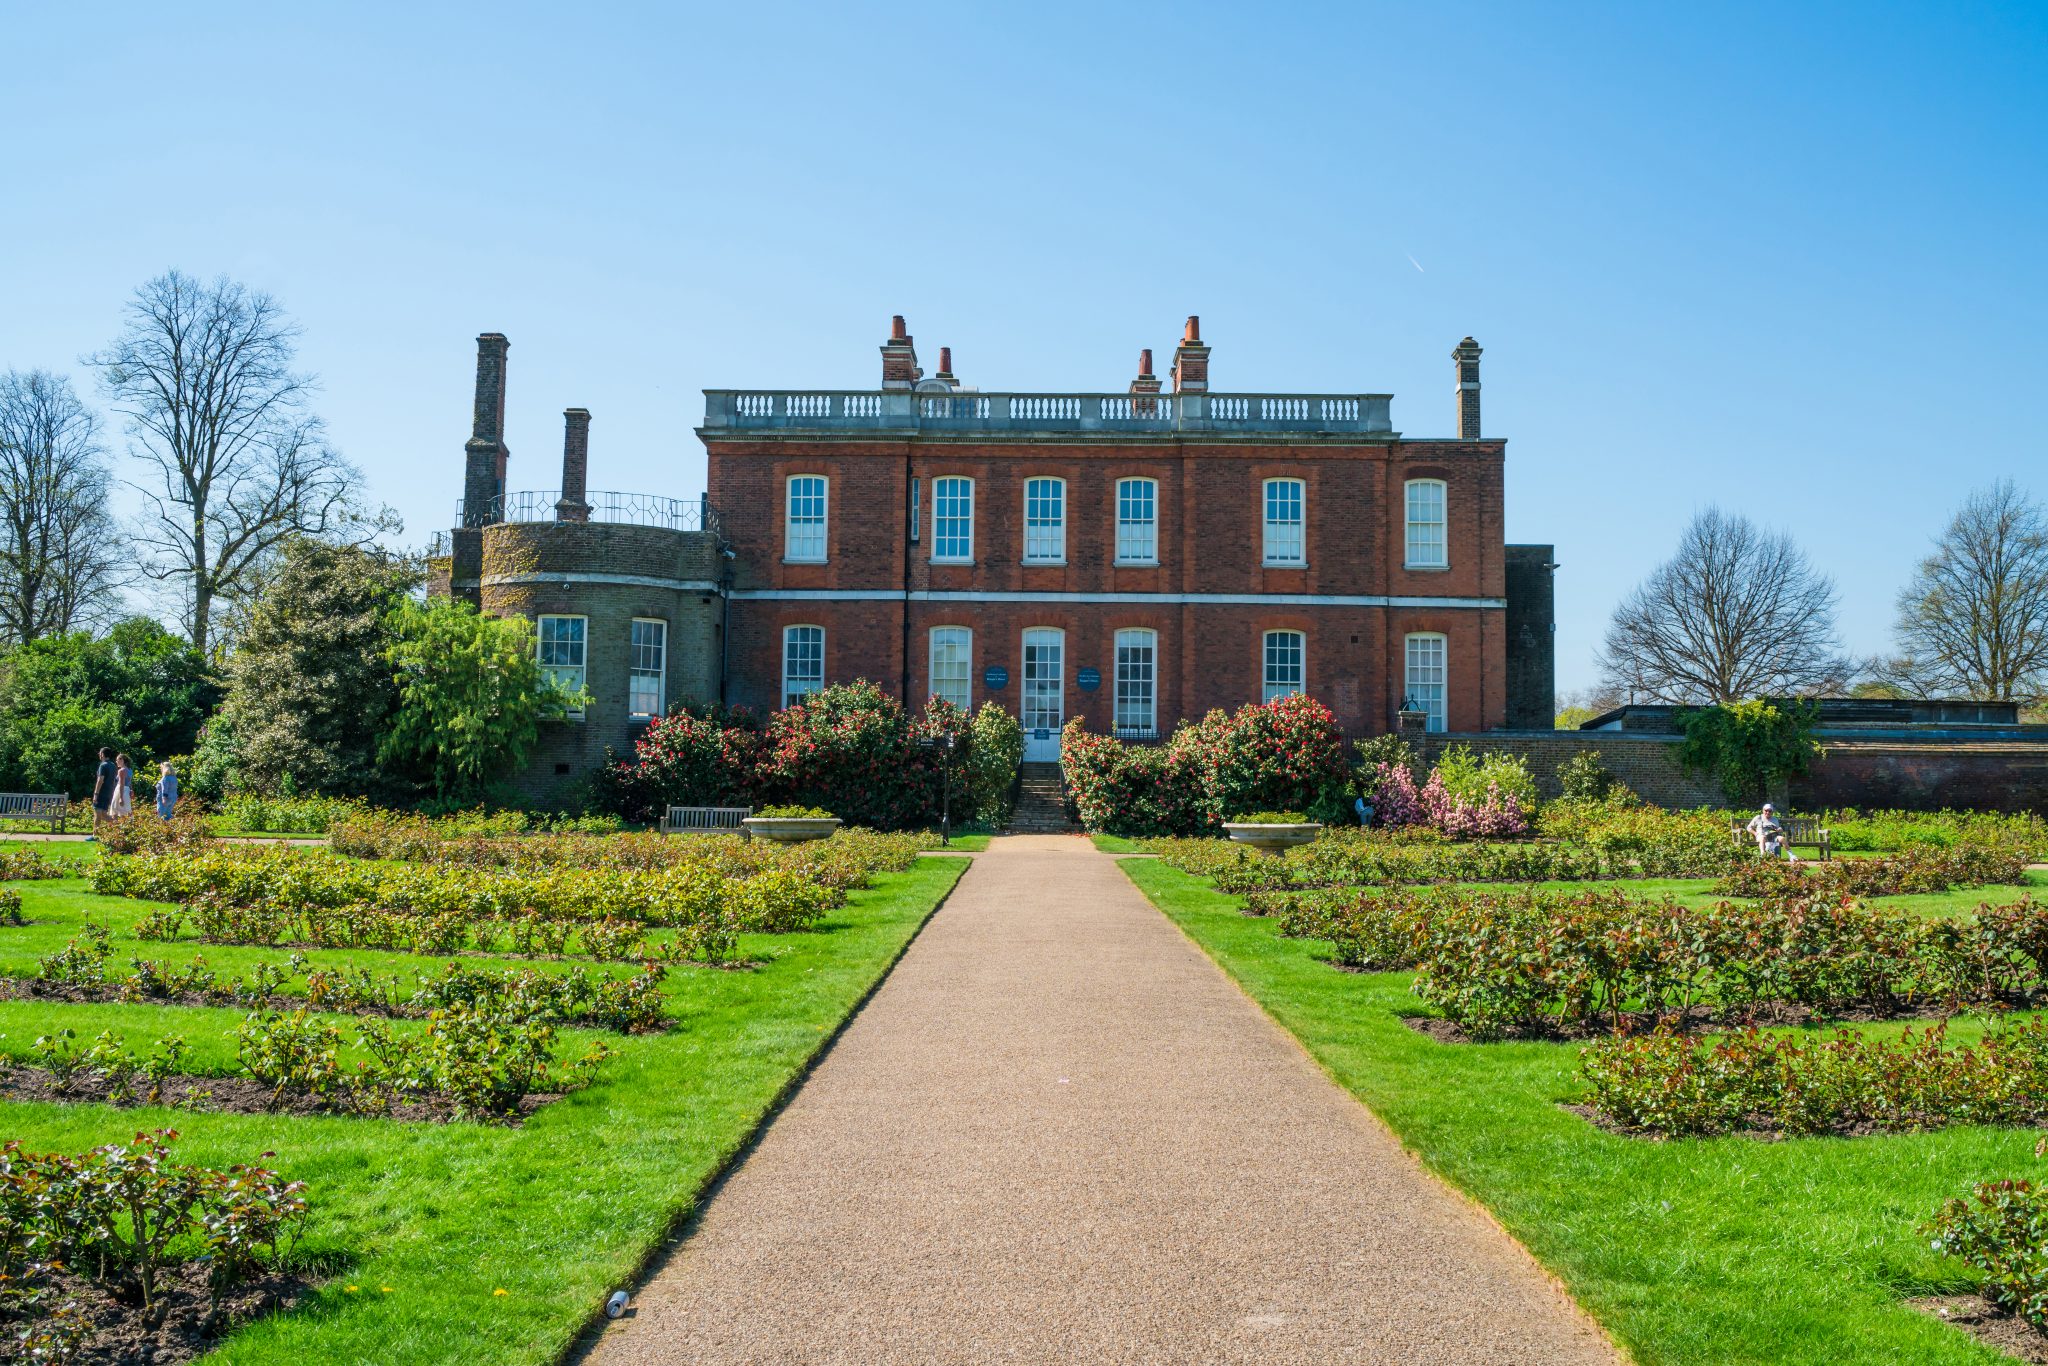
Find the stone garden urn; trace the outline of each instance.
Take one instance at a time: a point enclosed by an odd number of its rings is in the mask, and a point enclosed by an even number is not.
[[[750,816],[743,819],[742,826],[752,835],[779,843],[799,843],[829,838],[844,824],[838,817],[780,817]]]
[[[1323,828],[1322,824],[1314,822],[1276,823],[1226,822],[1223,827],[1232,841],[1251,846],[1270,856],[1280,857],[1286,849],[1312,841]]]

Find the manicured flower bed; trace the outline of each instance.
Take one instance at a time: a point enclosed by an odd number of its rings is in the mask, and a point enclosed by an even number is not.
[[[1948,1046],[1943,1024],[1894,1040],[1869,1039],[1848,1030],[1822,1040],[1747,1032],[1705,1042],[1665,1031],[1604,1041],[1584,1050],[1585,1103],[1595,1117],[1626,1132],[1670,1137],[1738,1132],[1762,1135],[1861,1135],[1934,1129],[1952,1125],[2038,1125],[2048,1120],[2048,1019],[2036,1015],[1989,1032],[1977,1046]]]
[[[99,1361],[181,1362],[204,1352],[234,1323],[290,1302],[305,1286],[281,1270],[306,1219],[305,1187],[255,1165],[214,1170],[170,1161],[174,1131],[161,1130],[71,1156],[29,1153],[13,1141],[0,1150],[0,1332],[5,1332],[10,1359],[46,1363],[71,1361],[88,1352]]]
[[[2020,1318],[2038,1330],[2048,1331],[2048,1190],[2025,1180],[1999,1180],[1977,1184],[1970,1198],[1947,1201],[1923,1229],[1936,1251],[1964,1260],[1978,1273],[1980,1293],[1996,1308]]]

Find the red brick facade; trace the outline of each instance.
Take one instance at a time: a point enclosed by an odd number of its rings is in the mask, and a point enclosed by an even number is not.
[[[928,632],[939,625],[972,629],[971,704],[992,698],[1015,712],[1021,689],[1021,632],[1035,626],[1065,631],[1064,715],[1108,728],[1116,630],[1142,626],[1157,632],[1157,727],[1263,696],[1262,633],[1275,629],[1304,634],[1304,690],[1331,705],[1347,732],[1388,730],[1403,692],[1407,634],[1438,631],[1446,637],[1446,720],[1451,731],[1498,727],[1505,715],[1502,441],[1296,438],[1276,442],[1205,436],[1099,439],[1069,435],[1028,440],[922,433],[885,441],[816,433],[706,433],[710,501],[726,513],[726,534],[735,554],[727,698],[763,709],[780,704],[784,628],[800,624],[824,628],[824,680],[874,679],[919,705],[929,693]],[[825,564],[785,562],[786,482],[794,475],[824,475],[829,482]],[[1304,565],[1282,569],[1262,564],[1263,484],[1277,477],[1303,481]],[[1117,482],[1134,476],[1157,480],[1157,566],[1116,564]],[[973,564],[933,564],[933,480],[952,475],[974,480]],[[1025,480],[1043,475],[1065,480],[1065,564],[1024,563]],[[1444,480],[1447,568],[1406,568],[1406,481]],[[991,691],[982,680],[991,665],[1008,669],[1008,686]],[[1080,670],[1100,671],[1100,690],[1081,690]],[[909,540],[913,480],[917,485],[918,540]]]

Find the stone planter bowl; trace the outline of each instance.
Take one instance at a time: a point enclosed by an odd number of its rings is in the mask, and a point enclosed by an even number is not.
[[[1252,823],[1225,823],[1224,827],[1231,840],[1251,846],[1269,855],[1278,857],[1288,848],[1313,841],[1323,827],[1321,823],[1306,822],[1282,824]]]
[[[814,818],[806,817],[772,817],[750,816],[743,819],[742,826],[753,835],[781,843],[798,843],[830,838],[844,823],[837,817]]]

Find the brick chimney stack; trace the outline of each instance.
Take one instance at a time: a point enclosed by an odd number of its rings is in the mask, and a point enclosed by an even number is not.
[[[1458,388],[1458,435],[1460,439],[1475,440],[1481,437],[1481,422],[1479,364],[1482,350],[1471,336],[1466,336],[1451,354],[1457,366]]]
[[[589,522],[591,508],[586,498],[590,412],[582,408],[568,408],[564,413],[565,424],[561,495],[556,505],[558,522]]]
[[[952,360],[950,347],[942,346],[940,352],[939,367],[933,378],[952,387],[958,388],[957,380],[952,371]]]
[[[903,315],[894,315],[892,319],[891,337],[881,348],[883,366],[882,389],[911,389],[923,374],[917,363],[913,340],[907,331]]]
[[[1153,353],[1149,347],[1140,351],[1137,377],[1132,380],[1128,391],[1135,394],[1155,394],[1161,391],[1162,381],[1154,374]]]
[[[1199,393],[1208,391],[1208,363],[1210,348],[1202,343],[1199,332],[1199,317],[1191,314],[1187,320],[1182,341],[1176,349],[1173,370],[1174,392],[1179,393]]]
[[[463,518],[463,526],[480,526],[501,519],[508,453],[504,440],[504,415],[508,338],[499,332],[478,335],[472,438],[466,443]]]

